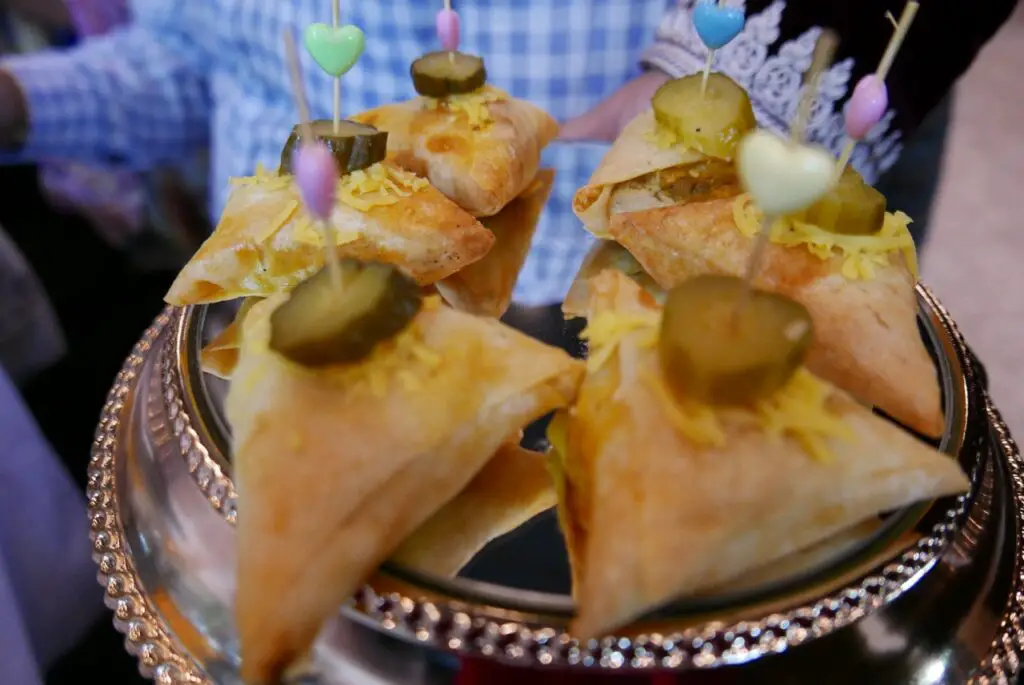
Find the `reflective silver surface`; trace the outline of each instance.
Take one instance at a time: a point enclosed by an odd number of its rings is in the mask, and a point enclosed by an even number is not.
[[[322,683],[402,683],[451,682],[452,660],[438,657],[441,649],[452,648],[525,667],[611,670],[686,669],[685,681],[778,682],[959,683],[973,676],[980,682],[999,682],[1016,670],[1022,644],[1021,628],[1020,511],[1024,511],[1024,472],[1017,449],[989,404],[976,369],[945,312],[933,305],[946,363],[963,367],[962,383],[950,388],[963,396],[962,460],[972,469],[976,486],[960,517],[954,503],[939,504],[918,524],[921,540],[895,561],[813,597],[789,597],[789,604],[732,625],[712,621],[682,631],[669,627],[627,639],[578,645],[560,633],[565,616],[541,614],[545,599],[517,591],[467,585],[458,600],[449,587],[426,587],[413,577],[378,576],[356,606],[345,610],[323,631],[312,669]],[[235,682],[236,647],[230,611],[233,577],[232,497],[216,488],[211,508],[210,485],[225,474],[198,472],[209,464],[187,460],[193,446],[186,422],[202,443],[204,426],[174,409],[161,378],[160,352],[175,328],[165,314],[137,346],[113,388],[98,431],[90,477],[90,500],[96,555],[117,622],[146,669],[161,682]]]

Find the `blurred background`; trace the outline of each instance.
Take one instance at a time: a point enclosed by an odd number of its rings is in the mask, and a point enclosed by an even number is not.
[[[110,230],[122,218],[63,205],[41,189],[35,167],[0,167],[4,201],[0,203],[0,225],[22,252],[47,291],[65,335],[68,353],[56,364],[27,378],[21,388],[42,428],[78,482],[84,485],[89,446],[105,393],[132,344],[162,306],[162,296],[180,264],[204,236],[209,224],[203,213],[204,200],[194,189],[205,187],[202,159],[193,168],[143,176],[140,218],[133,226]],[[923,277],[949,309],[989,371],[994,398],[1017,435],[1024,434],[1024,359],[1021,342],[1024,332],[1024,225],[1017,209],[1024,171],[1024,4],[959,84],[929,241],[923,253]],[[52,670],[48,685],[76,682],[95,676],[109,683],[133,683],[135,668],[105,615],[90,638]],[[32,40],[20,44],[5,49],[32,49]]]
[[[1024,5],[1019,5],[1014,17],[984,51],[958,87],[950,139],[947,143],[941,185],[933,215],[932,233],[923,255],[923,278],[952,313],[966,337],[988,368],[993,397],[1018,439],[1024,427],[1024,347],[1021,342],[1024,331],[1024,223],[1017,202],[1024,173],[1024,130],[1020,125],[1024,108]]]

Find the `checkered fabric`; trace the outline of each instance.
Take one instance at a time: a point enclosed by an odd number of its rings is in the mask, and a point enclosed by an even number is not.
[[[251,174],[257,162],[273,166],[296,117],[285,62],[283,32],[330,19],[330,0],[138,0],[133,5],[135,24],[105,36],[88,40],[68,52],[17,57],[3,63],[21,82],[31,111],[32,133],[20,156],[29,159],[67,158],[147,169],[159,163],[180,161],[184,153],[209,142],[212,146],[211,209],[216,216],[226,199],[229,177]],[[468,0],[455,4],[462,18],[463,48],[486,57],[490,81],[519,98],[531,100],[561,121],[589,110],[639,71],[639,58],[672,0]],[[348,114],[415,95],[408,75],[409,63],[426,50],[437,49],[434,21],[441,0],[368,0],[343,3],[343,20],[365,29],[368,48],[357,66],[343,80],[343,110]],[[517,289],[517,301],[534,304],[556,301],[563,296],[590,242],[571,212],[571,193],[586,181],[607,148],[604,144],[555,142],[545,154],[545,163],[557,169],[557,183]],[[332,100],[332,81],[302,54],[306,86],[314,116],[329,117]]]

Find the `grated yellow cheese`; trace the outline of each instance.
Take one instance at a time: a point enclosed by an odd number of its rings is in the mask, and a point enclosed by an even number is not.
[[[670,393],[661,376],[648,372],[641,372],[640,380],[653,392],[665,409],[670,420],[678,432],[692,442],[703,447],[723,447],[726,443],[726,436],[718,416],[712,406],[695,402],[681,403]]]
[[[770,238],[772,242],[784,246],[804,245],[810,253],[824,261],[837,256],[844,257],[841,274],[849,280],[868,279],[873,278],[876,267],[888,265],[891,253],[901,252],[914,277],[918,277],[918,265],[915,245],[909,230],[910,218],[904,212],[886,213],[882,229],[875,235],[868,236],[840,235],[792,218],[781,218],[775,221],[771,228]],[[746,236],[754,238],[762,228],[763,214],[747,194],[738,197],[733,206],[733,215],[737,228]]]
[[[670,149],[679,146],[688,147],[683,142],[680,136],[673,130],[656,122],[654,127],[645,132],[645,139],[660,149]]]
[[[494,121],[488,105],[490,104],[507,100],[508,96],[504,91],[485,84],[482,88],[469,93],[452,95],[440,99],[427,97],[423,98],[427,108],[435,110],[445,110],[455,114],[462,113],[466,115],[471,127],[475,129],[483,128]]]
[[[403,198],[410,197],[419,191],[429,186],[429,182],[411,173],[389,164],[377,163],[365,169],[351,172],[340,177],[338,181],[336,193],[339,201],[359,211],[367,211],[378,206],[393,205]],[[276,171],[270,172],[258,164],[255,175],[247,177],[236,177],[231,179],[232,185],[258,185],[270,191],[276,190],[291,189],[298,196],[298,191],[292,175],[279,175]]]
[[[441,366],[442,357],[424,343],[422,334],[415,319],[408,327],[391,339],[383,342],[376,347],[368,358],[357,364],[333,367],[328,374],[333,382],[341,383],[355,392],[366,391],[376,399],[383,398],[396,380],[404,392],[418,392],[424,387],[423,378]],[[440,297],[432,295],[424,298],[422,311],[431,311],[440,306]]]
[[[671,393],[660,376],[649,371],[641,372],[640,379],[655,395],[666,409],[669,419],[683,437],[701,447],[723,447],[727,441],[721,419],[726,415],[752,421],[771,438],[792,437],[812,459],[827,461],[832,456],[827,443],[829,439],[851,439],[852,431],[843,419],[830,410],[828,403],[832,391],[829,386],[801,368],[786,386],[770,398],[748,408],[718,407],[695,402],[679,402]],[[589,341],[591,355],[587,367],[592,373],[609,361],[627,334],[641,333],[638,343],[642,348],[656,345],[660,318],[656,312],[628,315],[604,312],[593,319],[581,336]]]
[[[586,327],[579,335],[580,339],[589,342],[589,352],[587,362],[588,370],[593,372],[601,368],[615,352],[622,341],[629,334],[639,331],[644,334],[639,343],[642,347],[650,347],[657,343],[658,325],[661,317],[656,311],[634,314],[623,314],[611,312],[604,312],[590,319]]]
[[[259,232],[254,236],[257,243],[264,243],[274,236],[280,228],[288,223],[299,208],[299,202],[295,200],[290,200],[282,211],[269,222],[260,228]]]

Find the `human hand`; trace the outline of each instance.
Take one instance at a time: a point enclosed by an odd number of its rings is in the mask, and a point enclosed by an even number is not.
[[[590,111],[567,122],[561,127],[559,138],[563,140],[575,140],[614,141],[628,122],[649,106],[651,97],[662,84],[669,80],[669,76],[658,70],[651,70],[633,79]]]

